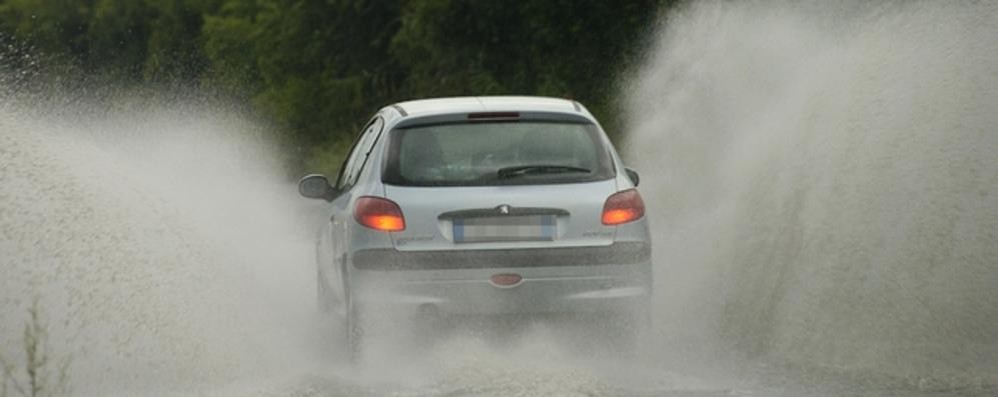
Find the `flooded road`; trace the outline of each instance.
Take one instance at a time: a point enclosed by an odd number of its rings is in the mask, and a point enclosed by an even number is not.
[[[993,395],[998,393],[998,114],[998,42],[998,6],[989,2],[936,2],[808,4],[773,2],[698,2],[671,13],[641,66],[623,80],[629,126],[622,145],[626,160],[642,173],[642,189],[654,227],[656,271],[655,330],[633,357],[605,348],[600,339],[576,338],[574,328],[534,323],[499,341],[475,332],[446,336],[430,347],[385,340],[358,366],[345,362],[339,323],[316,315],[313,233],[322,209],[298,197],[283,168],[279,148],[249,116],[215,100],[130,98],[98,103],[64,102],[10,95],[0,105],[0,352],[15,381],[25,381],[24,329],[32,302],[37,300],[50,362],[67,362],[64,382],[57,367],[41,366],[49,381],[64,384],[72,395],[424,396],[906,396]]]

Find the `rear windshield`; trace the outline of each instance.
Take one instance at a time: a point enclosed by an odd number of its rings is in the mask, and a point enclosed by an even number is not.
[[[386,184],[409,186],[473,186],[572,183],[604,180],[614,177],[614,169],[607,149],[602,142],[598,128],[592,124],[557,122],[517,121],[447,124],[409,127],[392,131],[388,160],[383,178]]]

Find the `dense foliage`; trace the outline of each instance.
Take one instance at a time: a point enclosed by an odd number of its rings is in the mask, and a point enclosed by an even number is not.
[[[71,81],[75,73],[94,81],[124,85],[178,84],[208,87],[249,101],[254,109],[272,122],[284,141],[299,149],[300,167],[332,171],[351,137],[376,107],[411,98],[454,95],[529,94],[569,97],[585,102],[615,133],[614,79],[635,58],[664,0],[638,0],[625,2],[559,0],[489,1],[457,0],[49,0],[0,0],[0,36],[8,42],[0,53],[10,61],[27,47],[64,67],[60,73]]]

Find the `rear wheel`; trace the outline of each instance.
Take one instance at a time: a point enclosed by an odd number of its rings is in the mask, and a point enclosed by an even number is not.
[[[328,287],[323,280],[321,273],[318,272],[316,277],[317,283],[316,291],[317,307],[320,313],[324,315],[330,314],[333,310],[333,301]]]
[[[412,321],[412,333],[411,337],[416,346],[426,348],[433,345],[439,337],[443,330],[441,325],[443,322],[443,318],[435,306],[424,304],[418,308],[417,312]]]
[[[621,325],[626,328],[623,333],[624,337],[621,341],[621,351],[630,356],[638,355],[644,351],[643,346],[647,342],[652,326],[651,311],[650,306],[647,302],[643,302],[636,307],[621,316]]]
[[[347,298],[347,305],[345,327],[345,332],[349,358],[352,363],[356,363],[360,361],[363,351],[364,330],[362,313],[352,298]]]
[[[641,304],[634,307],[604,314],[601,319],[603,323],[599,333],[605,347],[615,354],[619,354],[625,357],[631,357],[641,353],[648,336],[651,327],[650,314],[647,305]]]

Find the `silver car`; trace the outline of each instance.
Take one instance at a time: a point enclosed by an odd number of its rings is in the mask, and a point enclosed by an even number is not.
[[[410,101],[387,106],[377,112],[358,136],[333,185],[322,175],[312,174],[300,179],[299,190],[304,197],[328,200],[328,221],[320,230],[317,253],[318,299],[321,308],[344,316],[353,353],[358,353],[371,314],[404,313],[433,318],[459,318],[463,316],[580,314],[617,319],[618,313],[645,315],[652,291],[649,229],[635,171],[626,168],[598,123],[582,105],[572,100],[536,97],[462,97]]]

